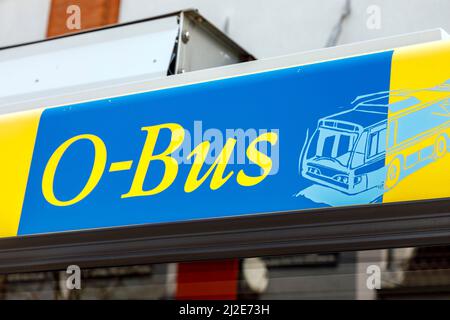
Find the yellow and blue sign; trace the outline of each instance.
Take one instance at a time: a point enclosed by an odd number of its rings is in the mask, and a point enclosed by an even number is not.
[[[0,237],[223,217],[335,206],[449,197],[450,138],[450,43],[443,41],[355,57],[253,74],[66,106],[0,116]]]

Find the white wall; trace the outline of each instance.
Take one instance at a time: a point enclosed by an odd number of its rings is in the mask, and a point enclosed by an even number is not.
[[[45,38],[47,30],[47,24],[50,6],[50,0],[0,0],[0,47],[21,43],[43,39]]]
[[[332,34],[345,8],[346,0],[191,0],[122,0],[121,21],[127,21],[160,14],[185,8],[198,8],[200,12],[245,48],[260,58],[281,55],[325,47]],[[349,0],[350,8],[350,13],[342,23],[342,32],[337,35],[336,44],[342,44],[439,27],[443,28],[450,32],[450,0]],[[381,29],[367,29],[367,20],[371,17],[366,11],[370,5],[376,5],[380,7]]]
[[[343,25],[343,31],[341,35],[339,43],[346,43],[412,32],[441,27],[450,33],[450,0],[352,0],[351,13]],[[370,5],[378,5],[381,9],[381,29],[367,29],[366,24],[368,17],[366,10]]]
[[[198,8],[202,14],[245,48],[260,58],[276,56],[324,47],[335,31],[347,0],[121,0],[120,22],[124,22],[157,15],[186,8]],[[410,32],[439,27],[450,31],[450,0],[348,0],[350,4],[350,14],[342,21],[342,31],[336,39],[336,44],[341,44]],[[50,0],[0,0],[0,46],[36,40],[45,38]],[[366,23],[369,16],[366,11],[370,5],[378,5],[381,10],[381,29],[368,29]]]
[[[246,49],[259,58],[281,55],[322,47],[326,44],[329,34],[338,20],[337,11],[339,13],[346,0],[207,0],[122,0],[122,5],[120,19],[123,22],[161,14],[186,8],[197,8],[203,15]]]

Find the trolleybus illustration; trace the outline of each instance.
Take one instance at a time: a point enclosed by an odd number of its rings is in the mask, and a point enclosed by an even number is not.
[[[306,143],[306,147],[301,160],[301,175],[312,181],[350,195],[357,194],[376,187],[387,190],[393,187],[403,178],[433,161],[443,157],[450,147],[450,79],[443,84],[429,89],[389,91],[376,93],[358,97],[352,104],[356,105],[351,109],[319,119],[317,128],[311,138]]]

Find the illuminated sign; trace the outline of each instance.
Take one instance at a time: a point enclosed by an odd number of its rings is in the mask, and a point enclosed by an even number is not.
[[[132,225],[182,221],[299,210],[324,207],[436,198],[450,196],[448,180],[450,137],[450,43],[444,41],[355,57],[246,75],[77,104],[0,116],[0,145],[2,152],[0,163],[0,233],[2,237]]]

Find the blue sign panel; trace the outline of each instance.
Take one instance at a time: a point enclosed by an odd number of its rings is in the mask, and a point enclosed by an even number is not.
[[[367,104],[351,104],[360,95],[389,92],[392,51],[375,54],[207,82],[44,110],[40,118],[19,227],[18,235],[142,224],[237,216],[313,208],[326,206],[365,203],[381,201],[374,187],[383,181],[385,157],[384,153],[387,113]],[[362,141],[369,143],[370,161],[363,160],[367,152]],[[390,97],[380,93],[379,102],[387,104]],[[329,192],[324,193],[323,188],[328,186]]]

